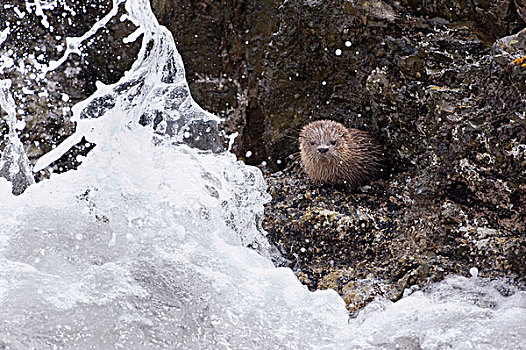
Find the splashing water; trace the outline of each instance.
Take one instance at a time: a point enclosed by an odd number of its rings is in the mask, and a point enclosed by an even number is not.
[[[268,245],[260,226],[264,203],[269,200],[260,170],[244,165],[228,152],[216,153],[220,144],[213,127],[218,119],[198,107],[190,97],[181,59],[167,30],[159,26],[146,1],[129,0],[125,4],[127,15],[138,27],[134,36],[143,35],[142,47],[132,69],[116,84],[109,86],[100,85],[95,94],[73,107],[77,128],[75,134],[37,161],[36,170],[45,168],[84,137],[97,145],[77,170],[61,174],[31,186],[20,197],[11,195],[11,183],[0,177],[0,348],[13,349],[120,349],[440,349],[521,349],[526,339],[526,294],[503,283],[457,277],[449,279],[424,291],[418,291],[396,303],[379,300],[372,303],[355,319],[349,321],[342,299],[333,291],[310,292],[298,282],[290,269],[272,267]],[[43,72],[56,69],[98,28],[104,26],[122,1],[114,1],[113,9],[82,36],[70,38],[63,58],[41,68]],[[1,107],[8,112],[15,108],[11,99],[4,98]],[[162,115],[161,122],[151,123],[153,115]]]
[[[8,91],[11,85],[11,81],[7,80],[0,80],[0,106],[7,114],[7,120],[9,129],[9,133],[7,139],[7,143],[0,157],[0,176],[10,181],[13,187],[12,192],[15,194],[21,194],[26,188],[34,183],[31,167],[30,166],[22,144],[16,133],[16,121],[14,101]]]

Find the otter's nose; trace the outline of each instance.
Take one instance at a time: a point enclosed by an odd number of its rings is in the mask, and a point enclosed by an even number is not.
[[[318,147],[318,152],[323,153],[327,153],[329,149],[328,147]]]

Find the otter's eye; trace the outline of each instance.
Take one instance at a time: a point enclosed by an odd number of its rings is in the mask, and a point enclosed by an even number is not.
[[[334,140],[329,143],[332,145],[336,145],[336,141]]]
[[[313,146],[315,145],[315,142],[311,141],[310,140],[310,145]]]

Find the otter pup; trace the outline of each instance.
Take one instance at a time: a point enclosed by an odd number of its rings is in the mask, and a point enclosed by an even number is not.
[[[359,185],[368,179],[375,176],[380,170],[383,157],[382,149],[370,134],[360,130],[347,128],[340,123],[330,120],[318,120],[310,123],[302,128],[299,138],[301,161],[303,168],[311,180],[317,184],[345,184],[353,187]]]

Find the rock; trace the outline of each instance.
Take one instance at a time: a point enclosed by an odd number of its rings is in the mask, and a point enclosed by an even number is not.
[[[377,23],[360,20],[361,35],[366,38],[374,29],[376,38],[368,49],[368,60],[354,62],[357,71],[369,72],[354,89],[366,89],[359,98],[342,104],[361,103],[363,113],[375,121],[376,129],[365,122],[361,128],[369,128],[386,146],[392,165],[389,176],[353,191],[329,187],[314,188],[306,177],[291,169],[267,175],[273,201],[266,206],[265,228],[282,253],[291,260],[290,265],[307,277],[309,288],[334,288],[345,299],[350,310],[355,311],[377,294],[395,301],[403,295],[404,289],[422,286],[431,281],[438,281],[450,274],[470,275],[470,269],[476,267],[483,278],[506,278],[521,284],[525,283],[526,215],[524,184],[526,180],[526,120],[524,114],[526,103],[526,69],[522,66],[526,53],[521,45],[522,31],[499,40],[479,35],[473,23],[455,22],[455,16],[443,21],[414,17],[406,21],[407,13],[398,13],[395,22],[379,28]],[[342,121],[348,126],[359,127],[348,114]],[[341,95],[351,95],[351,88],[345,87]],[[399,27],[396,35],[388,26]],[[353,41],[353,48],[360,45],[360,39]],[[347,11],[360,17],[361,11]],[[367,67],[372,61],[374,68]],[[502,31],[494,27],[495,33]]]
[[[497,52],[503,53],[507,53],[511,55],[524,55],[526,52],[526,28],[517,33],[497,40],[493,46],[493,50]]]
[[[524,27],[524,23],[519,16],[516,10],[517,4],[524,0],[476,0],[472,1],[468,0],[436,0],[426,1],[425,4],[420,1],[414,0],[401,0],[401,6],[407,6],[411,13],[429,18],[436,17],[441,17],[451,22],[464,22],[474,29],[472,30],[481,35],[487,35],[490,37],[500,37],[515,32],[519,29]]]
[[[6,114],[0,113],[6,122],[6,125],[8,129],[4,146],[0,154],[0,177],[5,178],[12,186],[12,194],[19,195],[28,187],[34,183],[34,177],[25,151],[23,145],[17,135],[16,109],[12,98],[9,92],[11,85],[10,80],[2,80],[0,83],[0,110]]]
[[[485,278],[502,278],[521,283],[525,282],[526,250],[526,237],[524,233],[525,212],[520,209],[507,222],[508,212],[492,213],[486,209],[455,201],[451,194],[436,195],[415,193],[407,174],[397,174],[354,190],[329,186],[317,187],[311,184],[306,176],[291,169],[267,176],[273,201],[267,205],[264,226],[268,233],[268,237],[289,260],[288,266],[295,268],[303,281],[311,290],[333,288],[342,295],[350,311],[357,311],[378,294],[394,301],[399,299],[407,288],[422,287],[429,282],[436,282],[451,274],[471,275],[472,267],[478,267],[478,276]],[[515,227],[510,228],[511,221]]]
[[[442,89],[456,89],[459,84],[468,85],[472,71],[498,38],[514,34],[524,25],[512,0],[427,2],[425,7],[416,1],[387,2],[383,1],[307,1],[301,0],[260,2],[253,0],[234,2],[152,0],[152,6],[159,20],[173,32],[186,65],[188,79],[193,96],[205,108],[226,118],[225,131],[240,133],[233,150],[242,159],[257,166],[263,162],[272,170],[282,169],[288,164],[287,157],[297,150],[296,138],[301,126],[312,119],[331,118],[353,127],[365,129],[382,137],[393,120],[401,119],[402,127],[409,121],[409,116],[431,113],[421,99],[432,85]],[[380,70],[390,79],[382,82],[382,92],[369,91],[368,78]],[[447,103],[440,108],[442,112],[455,108],[465,108]],[[388,144],[394,139],[385,137],[382,141]],[[510,62],[507,58],[500,65],[505,66]],[[464,100],[456,105],[467,106]],[[249,150],[251,158],[244,157]],[[491,64],[487,60],[484,70]]]
[[[224,130],[241,133],[233,150],[250,164],[266,164],[267,176],[273,200],[266,207],[264,226],[270,239],[289,260],[300,280],[311,288],[334,288],[344,297],[350,310],[357,310],[378,294],[395,301],[409,288],[417,288],[451,274],[470,275],[469,270],[476,267],[481,278],[505,278],[524,284],[526,269],[526,75],[524,43],[524,0],[455,0],[422,2],[414,1],[336,1],[274,0],[268,1],[154,0],[150,1],[159,21],[173,32],[184,61],[192,94],[199,104],[225,118]],[[108,27],[113,40],[96,36],[82,51],[87,55],[81,60],[68,62],[44,80],[26,83],[27,77],[14,69],[4,72],[17,87],[32,84],[35,93],[15,96],[23,114],[27,125],[19,135],[33,161],[73,132],[68,107],[92,93],[97,79],[107,83],[116,81],[133,61],[138,42],[124,46],[121,39],[133,32],[134,26],[117,15]],[[300,127],[312,119],[332,118],[346,125],[369,131],[384,145],[390,165],[384,177],[358,189],[314,187],[293,163]],[[20,20],[20,41],[13,34],[1,48],[14,47],[11,57],[18,65],[26,59],[25,52],[39,50],[43,41],[55,48],[67,37],[81,34],[102,16],[93,6],[109,9],[110,2],[95,4],[91,1],[75,9],[86,19],[71,27],[64,18],[49,18],[57,32],[52,36],[37,25],[41,19],[32,12]],[[90,146],[77,149],[54,165],[57,171],[76,167],[74,152],[87,152]],[[46,49],[36,58],[44,64],[61,56],[57,50]],[[12,9],[5,8],[1,23],[18,21]],[[62,86],[60,77],[74,78],[75,84]],[[155,123],[156,116],[145,116],[145,123]],[[0,132],[7,135],[6,123],[0,123]],[[23,9],[26,3],[13,0],[13,4]],[[208,125],[194,125],[197,130],[207,129]]]
[[[370,17],[378,20],[391,22],[395,20],[397,16],[396,11],[388,4],[383,1],[379,0],[365,1],[351,0],[347,0],[348,4],[354,9],[353,13],[359,13],[365,18]]]
[[[515,3],[517,7],[517,12],[522,19],[526,22],[526,0],[516,0]]]
[[[34,180],[33,175],[29,166],[29,163],[21,142],[15,137],[9,137],[6,145],[0,155],[0,177],[7,179],[12,184],[12,193],[18,195],[24,192],[30,185],[34,184]]]

